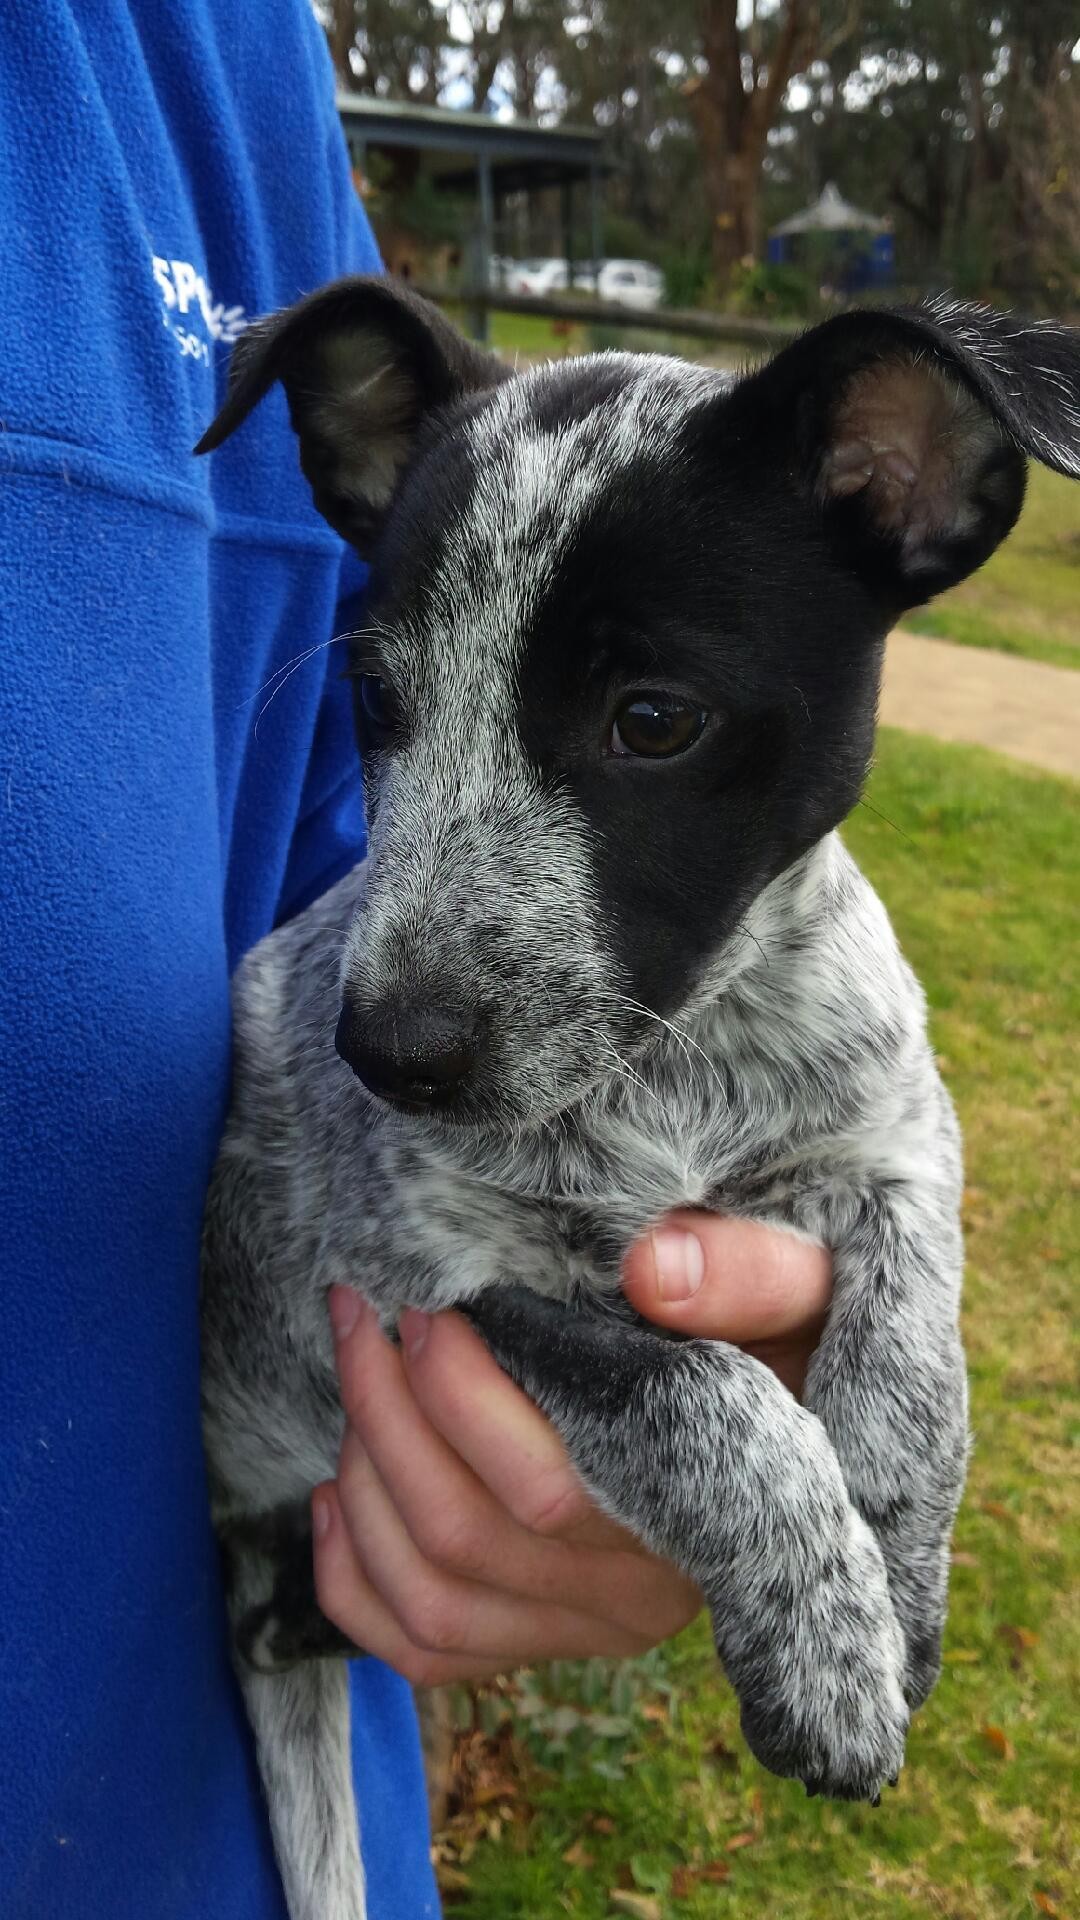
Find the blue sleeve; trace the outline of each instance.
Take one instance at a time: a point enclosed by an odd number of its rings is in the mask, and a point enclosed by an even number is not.
[[[349,686],[341,677],[345,646],[329,645],[324,697],[318,716],[309,770],[278,907],[278,925],[302,910],[343,876],[362,854],[366,847],[361,781]],[[337,114],[333,110],[327,132],[327,171],[332,184],[339,239],[340,274],[381,272],[382,267],[373,233],[352,177],[348,153]],[[352,551],[343,547],[340,593],[332,641],[361,624],[368,570]]]
[[[313,509],[280,392],[210,461],[190,456],[225,389],[230,347],[245,323],[343,272],[379,265],[334,115],[331,63],[308,1],[42,0],[4,9],[0,74],[1,311],[11,318],[0,363],[0,1059],[0,1453],[4,1460],[4,1548],[0,1553],[0,1754],[16,1756],[0,1800],[0,1904],[5,1920],[285,1920],[250,1734],[232,1672],[199,1427],[199,1243],[203,1203],[229,1096],[231,965],[253,942],[336,878],[361,850],[360,774],[333,635],[356,620],[357,565]],[[417,1733],[409,1686],[372,1660],[355,1668],[354,1723],[372,1920],[427,1920],[437,1912]]]

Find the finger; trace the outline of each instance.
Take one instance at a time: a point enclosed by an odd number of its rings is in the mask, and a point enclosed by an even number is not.
[[[528,1531],[599,1546],[606,1544],[633,1552],[643,1551],[635,1537],[602,1514],[578,1476],[554,1427],[502,1371],[479,1336],[458,1313],[429,1316],[411,1312],[401,1315],[401,1334],[409,1385],[428,1420],[514,1519]]]
[[[701,1607],[697,1588],[667,1563],[646,1553],[637,1540],[609,1522],[603,1546],[583,1542],[584,1526],[569,1540],[540,1536],[519,1524],[425,1417],[414,1396],[398,1350],[385,1341],[374,1315],[361,1314],[353,1334],[339,1345],[339,1369],[351,1425],[414,1546],[431,1567],[514,1594],[560,1605],[572,1600],[575,1610],[645,1635],[650,1644],[679,1630]],[[364,1517],[345,1514],[363,1557],[370,1547]],[[488,1433],[488,1453],[502,1453],[505,1436],[498,1424]],[[500,1375],[512,1410],[520,1397],[515,1388]]]
[[[387,1663],[415,1686],[431,1686],[492,1678],[504,1669],[498,1661],[438,1654],[413,1645],[373,1588],[353,1550],[341,1513],[336,1486],[331,1481],[315,1489],[312,1499],[315,1586],[319,1605],[325,1616],[361,1650]]]
[[[506,1590],[558,1602],[584,1585],[586,1590],[605,1580],[615,1593],[627,1584],[627,1568],[600,1568],[575,1534],[575,1546],[531,1532],[515,1519],[424,1415],[406,1376],[402,1356],[383,1336],[373,1313],[362,1312],[352,1333],[338,1347],[339,1374],[347,1416],[415,1546],[431,1565]],[[486,1454],[501,1455],[506,1445],[505,1410],[513,1420],[520,1394],[501,1374],[502,1391],[492,1396]],[[638,1561],[637,1543],[606,1522],[621,1563],[632,1552]],[[525,1402],[530,1422],[541,1417]],[[640,1599],[631,1585],[631,1603]]]
[[[651,1643],[649,1637],[578,1609],[494,1589],[433,1567],[417,1550],[355,1434],[347,1430],[342,1447],[337,1484],[340,1509],[355,1553],[369,1582],[412,1645],[441,1655],[493,1659],[502,1669],[536,1659],[604,1654],[617,1658],[641,1652]]]
[[[496,1563],[499,1507],[488,1490],[429,1420],[415,1398],[405,1372],[403,1354],[383,1335],[374,1312],[363,1308],[353,1333],[338,1345],[337,1360],[343,1405],[350,1425],[387,1490],[415,1545],[428,1560],[476,1579],[499,1579],[504,1569]],[[504,1513],[504,1527],[524,1550],[529,1537]]]
[[[827,1250],[786,1231],[739,1218],[686,1211],[673,1214],[633,1246],[623,1264],[623,1288],[632,1304],[647,1319],[697,1337],[719,1339],[740,1345],[784,1339],[817,1332],[828,1309],[832,1287],[832,1259]]]

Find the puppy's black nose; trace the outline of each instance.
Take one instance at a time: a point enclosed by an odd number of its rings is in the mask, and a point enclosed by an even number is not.
[[[466,1011],[391,1003],[373,1006],[358,1005],[345,998],[334,1039],[338,1053],[370,1091],[379,1096],[412,1107],[434,1107],[447,1104],[471,1072],[478,1055],[481,1029],[478,1017]]]

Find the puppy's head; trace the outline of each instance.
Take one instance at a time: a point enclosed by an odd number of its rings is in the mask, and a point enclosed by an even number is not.
[[[849,812],[869,766],[883,639],[899,614],[977,568],[1013,525],[1022,503],[1026,454],[1080,474],[1080,344],[1072,332],[950,303],[842,315],[805,334],[763,369],[735,381],[666,359],[606,353],[517,375],[462,340],[433,307],[380,279],[341,282],[245,334],[235,353],[229,397],[199,450],[218,446],[276,380],[284,384],[305,470],[322,514],[374,564],[367,626],[351,662],[371,828],[370,881],[346,951],[339,1050],[371,1088],[400,1105],[510,1127],[550,1115],[623,1060],[654,1018],[677,1015],[737,951],[743,917],[756,895]]]

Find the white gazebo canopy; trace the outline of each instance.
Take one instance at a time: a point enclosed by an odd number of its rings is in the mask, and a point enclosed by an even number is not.
[[[817,232],[861,231],[880,232],[888,230],[889,222],[857,208],[845,201],[835,185],[830,181],[824,188],[819,199],[809,207],[795,214],[772,229],[771,236],[785,236]]]

